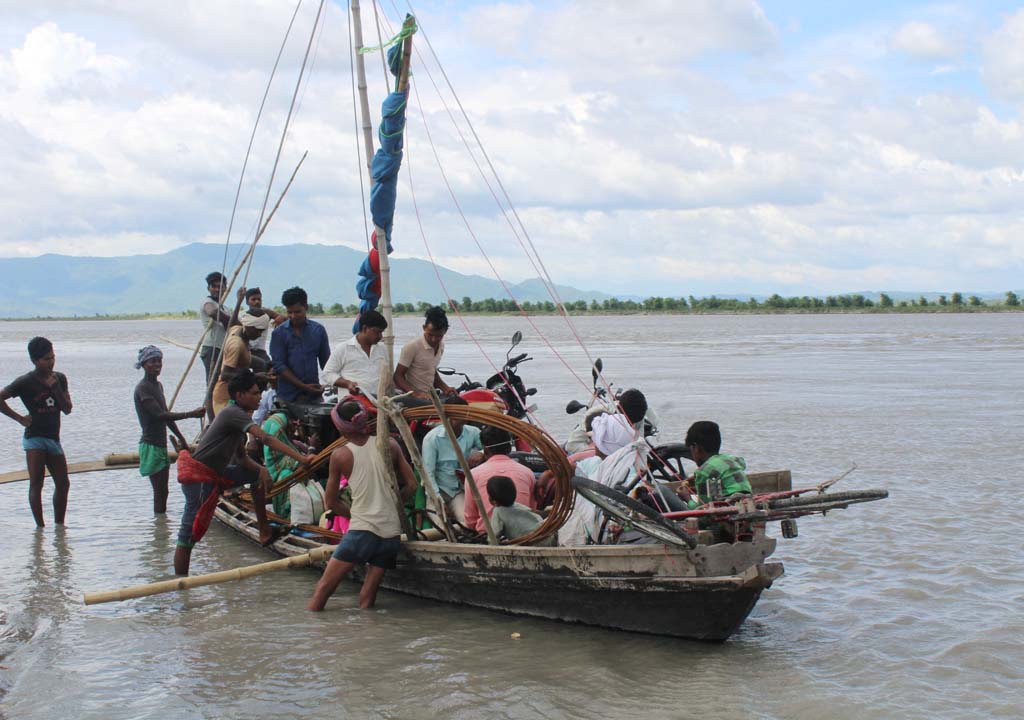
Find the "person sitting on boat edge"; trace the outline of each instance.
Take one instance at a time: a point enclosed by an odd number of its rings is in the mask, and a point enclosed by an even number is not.
[[[385,348],[380,343],[384,331],[388,326],[386,319],[378,311],[370,310],[360,315],[359,322],[359,331],[348,340],[335,346],[321,374],[321,379],[324,386],[342,388],[350,394],[360,394],[364,391],[374,397],[377,393],[382,371],[387,361]]]
[[[531,510],[537,509],[534,494],[535,478],[532,471],[509,457],[513,449],[512,435],[507,431],[493,426],[486,426],[480,433],[485,461],[472,470],[472,481],[478,486],[484,506],[482,512],[490,515],[494,506],[489,500],[488,489],[490,479],[495,476],[506,476],[514,484],[516,492],[513,501]],[[479,533],[485,532],[481,511],[477,506],[474,496],[471,492],[466,492],[464,512],[466,528]]]
[[[297,401],[320,403],[322,388],[319,384],[319,370],[324,367],[330,356],[330,347],[326,330],[321,324],[307,317],[308,301],[306,292],[301,287],[293,287],[283,292],[281,302],[287,309],[288,320],[276,328],[271,335],[270,348],[274,372],[278,377],[277,395],[280,399],[291,402]]]
[[[227,406],[229,399],[227,387],[230,379],[240,372],[251,369],[252,357],[249,347],[250,342],[262,336],[270,326],[270,318],[266,315],[255,316],[247,313],[240,316],[240,325],[233,326],[229,331],[223,347],[220,376],[212,392],[212,400],[214,416]],[[264,384],[267,380],[266,373],[256,373],[257,380]]]
[[[52,344],[48,339],[36,336],[29,341],[27,350],[34,369],[16,379],[0,391],[0,412],[17,422],[25,428],[22,442],[29,474],[29,502],[37,527],[43,527],[42,494],[45,472],[49,468],[55,488],[52,500],[55,524],[64,525],[70,485],[66,459],[60,441],[61,414],[71,414],[72,407],[67,378],[63,373],[54,371],[55,355]],[[28,414],[23,416],[11,408],[6,401],[14,397],[20,398]]]
[[[422,458],[425,472],[448,509],[450,518],[465,526],[465,490],[462,476],[463,472],[451,441],[442,423],[426,433],[422,445]],[[480,429],[454,417],[449,419],[458,444],[471,467],[479,465],[483,458],[483,448]],[[444,400],[446,406],[468,406],[467,400],[457,396],[450,396]]]
[[[262,306],[262,293],[260,287],[253,287],[245,291],[246,314],[256,317],[263,315],[268,316],[271,325],[276,328],[287,319],[286,315]],[[266,350],[270,334],[268,330],[254,340],[250,341],[249,348],[252,356],[251,367],[255,372],[269,372],[272,367],[272,362]]]
[[[135,387],[133,401],[142,433],[138,445],[140,476],[149,478],[153,491],[153,514],[166,514],[170,462],[167,450],[167,430],[171,431],[183,448],[189,444],[175,423],[179,420],[204,417],[206,409],[202,406],[188,412],[172,412],[168,410],[163,387],[158,379],[162,369],[163,352],[157,346],[149,345],[138,351],[135,369],[144,369],[144,376]]]
[[[332,419],[339,432],[347,437],[348,443],[334,450],[331,454],[325,500],[329,508],[336,509],[341,477],[347,477],[351,491],[350,526],[328,563],[307,606],[310,611],[321,611],[340,583],[356,565],[367,564],[367,570],[359,596],[359,607],[365,609],[373,606],[379,586],[387,570],[394,568],[401,545],[401,525],[394,490],[376,441],[371,441],[376,432],[376,414],[365,408],[349,396],[343,399],[332,412]],[[411,468],[395,440],[389,438],[390,459],[400,486],[399,490],[404,501],[415,492],[417,484]]]
[[[275,538],[266,515],[265,493],[271,478],[266,469],[250,458],[245,451],[245,439],[250,436],[306,465],[313,459],[267,434],[250,417],[260,401],[260,391],[254,374],[247,370],[234,376],[227,385],[231,401],[207,428],[193,455],[185,448],[179,452],[178,475],[185,501],[174,560],[175,574],[188,575],[192,549],[205,533],[213,516],[219,498],[223,491],[249,484],[262,544],[270,544]]]
[[[685,444],[698,468],[689,480],[695,489],[698,497],[694,498],[685,482],[679,489],[679,493],[692,509],[714,500],[726,500],[752,495],[752,488],[745,474],[746,466],[743,458],[720,453],[721,443],[720,427],[712,421],[699,421],[692,424],[686,433]]]
[[[493,509],[490,515],[492,529],[499,539],[513,540],[531,534],[542,524],[542,518],[530,508],[517,501],[519,489],[511,477],[500,475],[494,475],[487,480],[486,491],[488,499]],[[539,546],[555,546],[555,535],[533,544]]]
[[[426,310],[422,336],[410,341],[402,348],[393,377],[395,387],[399,392],[412,393],[415,398],[422,400],[430,400],[430,394],[436,386],[444,395],[452,395],[456,392],[443,381],[437,371],[445,350],[444,338],[449,328],[447,315],[441,307],[435,306]]]

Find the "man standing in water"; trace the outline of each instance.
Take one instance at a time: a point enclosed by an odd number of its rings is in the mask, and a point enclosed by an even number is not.
[[[185,501],[174,560],[175,574],[188,575],[192,549],[208,528],[221,492],[249,484],[260,533],[260,542],[266,546],[276,539],[267,519],[265,495],[270,483],[270,477],[266,469],[251,459],[245,451],[247,433],[264,444],[307,465],[312,459],[266,433],[252,421],[252,413],[259,405],[261,394],[253,372],[246,370],[234,376],[228,384],[230,402],[207,429],[193,455],[186,448],[180,451],[178,461],[178,475]]]
[[[321,611],[340,583],[356,565],[367,564],[366,574],[359,596],[359,606],[364,609],[372,607],[380,584],[387,570],[395,567],[400,544],[401,527],[396,501],[386,467],[375,442],[370,441],[376,430],[376,415],[349,398],[344,398],[332,412],[332,418],[339,432],[348,438],[348,443],[332,452],[324,504],[334,509],[338,496],[341,476],[347,477],[352,495],[350,528],[333,554],[307,606],[310,611]],[[412,470],[394,439],[389,439],[390,459],[398,479],[403,501],[413,495],[417,485]]]
[[[158,379],[162,369],[162,351],[155,346],[149,345],[139,350],[135,369],[145,369],[144,377],[137,385],[134,392],[134,405],[142,431],[138,449],[140,463],[139,467],[140,475],[149,478],[153,491],[153,514],[166,514],[170,462],[167,451],[167,429],[171,430],[182,448],[188,448],[188,443],[176,425],[176,421],[191,418],[202,418],[206,410],[203,406],[191,411],[176,413],[168,410],[162,385]]]
[[[53,499],[54,520],[57,525],[64,524],[70,485],[66,460],[59,438],[61,413],[70,415],[72,408],[66,375],[54,371],[55,357],[52,343],[44,337],[34,337],[28,344],[29,356],[34,365],[34,370],[21,376],[0,391],[0,411],[26,428],[22,443],[25,453],[29,477],[29,502],[37,527],[45,527],[42,509],[42,490],[47,467],[56,484]],[[19,396],[27,411],[28,415],[20,415],[7,404],[7,400]]]

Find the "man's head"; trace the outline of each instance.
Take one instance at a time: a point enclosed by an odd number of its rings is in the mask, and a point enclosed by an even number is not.
[[[488,458],[495,455],[507,455],[512,452],[512,436],[508,431],[494,426],[486,426],[481,432],[481,442],[483,446],[485,456]]]
[[[699,421],[692,424],[686,433],[685,444],[690,451],[692,459],[699,465],[703,464],[709,457],[719,453],[721,446],[721,440],[720,427],[713,421]]]
[[[222,286],[225,280],[225,276],[218,271],[210,272],[206,277],[206,282],[209,295],[214,298],[219,298]]]
[[[308,300],[306,292],[301,288],[296,286],[285,290],[281,299],[282,305],[286,308],[288,319],[293,325],[300,326],[306,322],[306,315],[308,308]]]
[[[376,429],[375,415],[358,402],[351,400],[349,396],[341,400],[332,411],[331,415],[333,423],[338,431],[350,439],[354,436],[368,436],[374,434]]]
[[[448,329],[449,325],[447,316],[444,310],[440,306],[435,306],[428,309],[425,314],[425,321],[423,326],[424,338],[428,345],[437,351]]]
[[[251,413],[260,405],[261,394],[255,375],[249,370],[245,370],[235,375],[228,383],[228,392],[231,399],[244,410]]]
[[[158,347],[151,345],[147,345],[139,350],[137,360],[135,367],[144,369],[147,375],[153,377],[159,376],[162,369],[162,361],[163,353]]]
[[[458,396],[453,395],[446,398],[444,404],[447,408],[459,406],[468,406],[468,402],[464,399]],[[462,419],[458,419],[449,415],[449,420],[456,437],[460,437],[466,421]]]
[[[507,476],[495,475],[488,479],[487,484],[487,492],[492,505],[503,507],[511,507],[515,502],[517,494],[516,487],[512,479]]]
[[[388,326],[387,322],[381,313],[374,310],[370,310],[361,314],[359,320],[359,331],[357,334],[361,342],[371,346],[380,342],[383,332]]]
[[[52,372],[55,362],[55,356],[52,343],[48,339],[38,336],[30,340],[27,347],[30,359],[38,370],[48,372]]]
[[[629,389],[620,394],[618,401],[619,406],[631,423],[635,425],[643,420],[647,412],[648,408],[646,399],[642,392],[637,389]]]
[[[260,288],[255,287],[247,289],[245,296],[245,301],[248,308],[253,309],[257,309],[262,308],[262,294]]]
[[[243,337],[247,340],[251,341],[256,339],[269,328],[270,322],[269,316],[264,314],[256,315],[248,313],[244,313],[238,316],[243,328]]]

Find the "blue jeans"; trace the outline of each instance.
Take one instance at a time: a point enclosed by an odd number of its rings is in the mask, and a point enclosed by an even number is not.
[[[367,564],[386,569],[395,569],[397,554],[401,547],[400,537],[383,538],[369,531],[351,530],[343,536],[339,545],[332,556],[340,561],[356,564]]]
[[[215,483],[181,483],[181,489],[185,497],[185,501],[177,541],[177,546],[190,548],[194,546],[192,539],[192,530],[196,515],[204,502],[216,489]],[[230,465],[223,476],[232,482],[232,486],[236,487],[258,481],[258,473],[237,465]]]
[[[48,455],[64,455],[64,452],[59,441],[54,439],[42,437],[24,437],[22,441],[24,451],[35,450],[43,451]]]

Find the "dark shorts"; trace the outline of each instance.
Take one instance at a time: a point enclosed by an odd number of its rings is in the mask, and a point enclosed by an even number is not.
[[[197,512],[205,501],[216,489],[214,483],[182,483],[180,487],[185,497],[185,504],[182,514],[181,524],[178,532],[177,545],[191,548],[194,544],[192,540],[192,528]],[[248,469],[243,466],[229,465],[223,477],[230,480],[234,487],[250,484],[259,479],[259,472]]]
[[[400,537],[382,538],[369,531],[351,530],[343,536],[341,542],[333,554],[334,559],[355,564],[367,564],[385,569],[394,569],[396,565],[397,554],[401,547]]]

